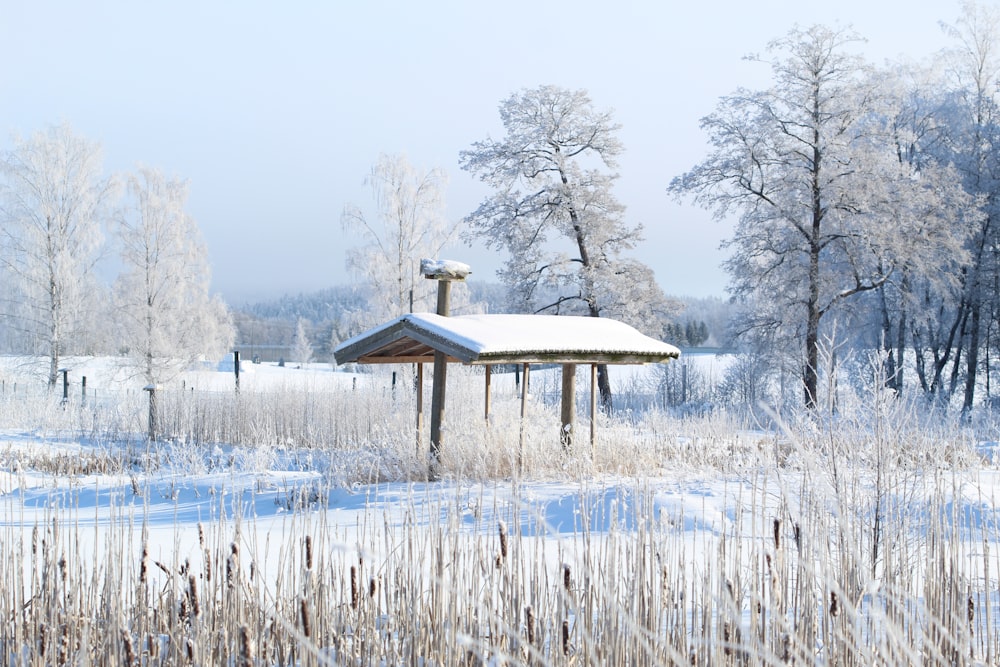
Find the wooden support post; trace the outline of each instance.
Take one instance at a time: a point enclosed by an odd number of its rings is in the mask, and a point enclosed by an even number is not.
[[[417,363],[416,366],[416,419],[416,442],[418,453],[422,445],[423,419],[423,363]]]
[[[561,421],[560,440],[563,447],[567,449],[572,446],[573,435],[576,419],[575,387],[576,377],[576,364],[568,363],[562,365],[561,410]]]
[[[240,392],[240,353],[238,349],[233,351],[234,368],[235,390],[236,394]]]
[[[484,411],[484,418],[488,426],[489,420],[491,404],[491,374],[492,366],[488,363],[485,367],[485,388]]]
[[[592,452],[592,461],[596,453],[596,429],[597,407],[597,364],[591,364],[590,393],[590,441]]]
[[[521,408],[520,415],[521,419],[520,426],[519,442],[518,461],[518,468],[519,472],[523,470],[523,454],[525,434],[525,421],[527,409],[527,402],[529,387],[529,364],[523,363],[523,376],[521,384]]]
[[[442,438],[441,431],[444,419],[446,391],[447,359],[443,352],[434,351],[431,416],[430,427],[430,442],[429,479],[433,480],[437,479],[436,469],[439,461]],[[448,316],[450,311],[449,302],[450,298],[451,280],[438,280],[437,309],[437,315]]]
[[[444,419],[444,412],[446,393],[447,358],[443,352],[435,351],[433,365],[432,392],[432,402],[430,420],[430,464],[432,468],[436,466],[439,460],[442,439],[441,432]]]
[[[429,472],[428,479],[433,481],[438,479],[438,468],[442,439],[442,429],[444,420],[447,358],[444,352],[435,351],[432,387],[432,398],[430,432]],[[467,275],[471,272],[468,266],[457,262],[439,261],[425,259],[421,261],[421,272],[426,279],[438,280],[437,305],[437,315],[448,317],[450,313],[450,294],[452,281],[464,281]]]

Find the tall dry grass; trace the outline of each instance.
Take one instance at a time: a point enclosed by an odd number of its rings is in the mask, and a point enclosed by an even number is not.
[[[886,512],[892,536],[874,558],[869,537],[872,517],[815,477],[821,471],[804,466],[796,471],[730,479],[720,502],[728,519],[715,524],[697,506],[668,510],[657,501],[662,489],[650,481],[621,482],[611,503],[597,481],[582,493],[575,527],[545,526],[525,488],[516,484],[494,496],[488,489],[415,485],[402,506],[374,505],[357,525],[336,525],[322,512],[299,509],[266,530],[254,517],[221,512],[218,519],[197,524],[197,540],[177,534],[173,546],[150,542],[150,527],[141,524],[142,509],[121,508],[97,528],[81,508],[60,508],[34,524],[9,517],[0,531],[0,605],[6,612],[0,642],[6,664],[187,665],[191,664],[336,665],[564,665],[993,664],[1000,653],[996,616],[996,522],[979,520],[968,511],[981,505],[957,487],[974,482],[946,469],[908,481],[913,503]],[[841,471],[853,483],[858,471]],[[470,494],[478,509],[470,515]]]
[[[559,445],[555,407],[533,401],[522,432],[517,396],[499,391],[489,425],[478,401],[481,376],[457,374],[447,420],[442,469],[456,484],[413,484],[401,505],[374,503],[354,525],[337,525],[322,508],[334,487],[421,478],[427,464],[413,428],[413,394],[380,386],[319,392],[164,395],[160,405],[163,431],[159,442],[144,442],[145,397],[88,405],[0,401],[2,423],[54,439],[86,436],[95,465],[126,473],[136,494],[160,467],[237,464],[238,456],[216,457],[217,442],[262,453],[250,464],[268,470],[281,450],[324,470],[324,481],[305,498],[291,499],[285,520],[277,526],[220,506],[217,519],[198,523],[196,544],[179,524],[168,549],[143,520],[151,508],[120,502],[107,520],[96,521],[83,508],[59,507],[40,517],[13,509],[0,526],[0,648],[7,664],[195,665],[199,664],[280,665],[752,665],[995,665],[999,659],[997,530],[992,464],[979,459],[974,434],[929,419],[925,410],[876,392],[833,413],[806,416],[778,430],[763,430],[722,415],[680,421],[660,412],[601,419],[596,448],[578,440],[568,452]],[[528,479],[580,484],[574,526],[547,526]],[[44,469],[55,478],[88,473],[43,449],[12,448],[0,453],[6,470]],[[670,505],[662,497],[674,487],[702,490],[704,507]]]

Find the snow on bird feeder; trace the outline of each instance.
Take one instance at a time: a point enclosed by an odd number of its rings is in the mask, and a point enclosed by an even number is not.
[[[438,260],[423,258],[421,261],[421,274],[427,278],[444,281],[463,280],[471,273],[471,269],[469,265],[464,263],[452,260]]]

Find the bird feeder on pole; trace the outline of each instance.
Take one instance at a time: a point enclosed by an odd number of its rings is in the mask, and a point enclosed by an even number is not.
[[[444,352],[434,351],[430,431],[430,442],[429,479],[436,479],[442,438],[441,432],[443,423],[446,388],[447,358]],[[446,317],[450,315],[450,294],[452,282],[463,282],[471,272],[470,267],[464,263],[448,260],[421,259],[421,273],[425,278],[438,281],[437,304],[436,314]]]

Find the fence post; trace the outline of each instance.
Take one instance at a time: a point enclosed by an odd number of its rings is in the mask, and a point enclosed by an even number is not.
[[[156,385],[150,384],[144,387],[144,391],[149,392],[148,436],[150,441],[156,441],[156,423],[157,419],[156,396]]]
[[[61,368],[57,371],[62,374],[62,382],[63,388],[62,403],[65,405],[68,401],[68,368]]]
[[[86,404],[87,392],[87,380],[86,376],[82,376],[82,393],[81,398],[82,404]]]
[[[233,353],[234,364],[235,384],[235,390],[238,394],[240,390],[240,353],[238,350],[234,350]]]
[[[686,362],[682,364],[682,381],[681,404],[687,404],[688,384],[688,370]]]

